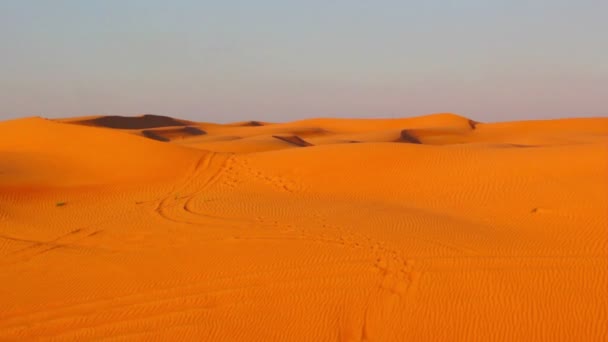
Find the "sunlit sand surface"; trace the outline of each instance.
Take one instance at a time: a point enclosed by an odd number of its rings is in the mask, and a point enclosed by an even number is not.
[[[228,124],[201,123],[149,115],[137,118],[93,117],[53,120],[30,118],[0,122],[0,341],[41,340],[74,341],[101,339],[131,340],[302,341],[605,341],[608,335],[608,118],[482,123],[455,114],[436,114],[422,117],[397,119],[313,119],[287,123],[243,122]]]

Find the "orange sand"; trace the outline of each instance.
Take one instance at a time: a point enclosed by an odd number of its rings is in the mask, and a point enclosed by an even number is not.
[[[39,339],[80,341],[107,338],[119,340],[302,341],[601,341],[608,337],[608,118],[574,119],[483,124],[449,113],[415,118],[383,120],[314,119],[280,124],[249,122],[222,125],[180,121],[170,127],[139,127],[139,120],[127,129],[101,127],[94,117],[58,120],[31,118],[0,122],[0,341]]]

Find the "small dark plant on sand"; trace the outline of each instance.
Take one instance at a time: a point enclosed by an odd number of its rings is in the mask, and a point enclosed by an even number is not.
[[[57,202],[56,205],[57,207],[61,207],[67,205],[67,202]]]

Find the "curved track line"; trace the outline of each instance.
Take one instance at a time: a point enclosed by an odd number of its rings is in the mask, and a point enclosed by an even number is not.
[[[180,208],[184,213],[189,211],[185,209],[191,201],[199,194],[203,192],[218,181],[223,175],[234,158],[232,155],[224,156],[217,153],[210,152],[198,162],[195,168],[182,184],[171,193],[176,196],[172,199],[176,202],[169,205],[166,203],[171,200],[171,194],[160,201],[154,211],[164,219],[177,223],[193,225],[200,225],[200,223],[182,219],[170,215],[165,209]],[[195,184],[195,181],[203,175],[205,170],[212,170],[208,178],[204,179],[201,185]],[[178,191],[183,191],[193,186],[197,186],[195,190],[187,195],[180,197],[177,195]],[[212,171],[213,165],[219,158],[220,164],[216,169]],[[183,199],[187,200],[184,204],[180,204]]]

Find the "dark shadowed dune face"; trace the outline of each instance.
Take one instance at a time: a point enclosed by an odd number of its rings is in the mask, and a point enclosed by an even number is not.
[[[243,124],[243,126],[250,127],[264,126],[264,124],[258,121],[250,121]]]
[[[143,130],[141,134],[147,138],[159,141],[165,142],[169,142],[171,140],[170,139],[159,134],[153,131],[147,130]]]
[[[313,127],[309,128],[303,128],[289,131],[284,133],[290,133],[294,135],[294,136],[305,137],[311,137],[325,135],[330,133],[330,132],[322,128],[318,127]]]
[[[509,143],[504,143],[500,144],[494,144],[493,147],[500,148],[533,148],[540,147],[542,146],[536,145],[523,144]]]
[[[162,127],[185,126],[191,123],[184,120],[179,120],[165,116],[148,114],[138,117],[112,116],[105,116],[93,119],[73,122],[73,123],[78,124],[102,127],[120,129],[146,129]]]
[[[177,138],[184,138],[194,136],[198,136],[208,134],[205,131],[197,127],[189,126],[185,126],[187,127],[176,128],[158,129],[142,130],[142,135],[148,138],[156,140],[161,141],[167,142]]]
[[[181,132],[186,134],[195,136],[198,135],[202,135],[206,134],[206,132],[199,128],[191,126],[187,126],[179,130]]]
[[[280,136],[274,135],[273,137],[275,138],[286,142],[300,147],[305,147],[314,146],[314,145],[306,141],[298,136]]]
[[[397,142],[401,142],[417,144],[421,144],[421,141],[408,130],[402,130],[400,136],[400,137],[397,141]]]

